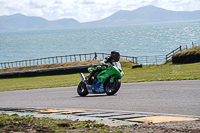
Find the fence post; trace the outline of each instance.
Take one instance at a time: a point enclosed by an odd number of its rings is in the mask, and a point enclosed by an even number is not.
[[[74,54],[74,58],[76,62],[76,56]]]
[[[10,68],[9,61],[8,63],[8,68]]]
[[[62,60],[62,56],[60,56],[61,58],[61,63],[63,63]]]
[[[48,57],[47,59],[50,65],[50,58]]]
[[[56,61],[58,64],[58,57],[56,55]]]
[[[181,49],[181,45],[180,47],[180,51],[183,51]]]
[[[54,63],[54,58],[52,57],[53,65]]]
[[[70,60],[72,63],[71,54],[70,56]]]
[[[81,54],[79,54],[80,60],[81,62]]]
[[[65,57],[67,63],[67,54]]]
[[[138,62],[138,57],[135,57],[136,61],[136,65]]]

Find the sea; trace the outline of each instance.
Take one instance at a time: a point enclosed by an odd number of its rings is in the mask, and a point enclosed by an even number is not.
[[[0,63],[7,62],[42,58],[69,55],[78,54],[95,53],[93,52],[102,53],[109,53],[112,51],[119,51],[121,55],[138,57],[139,56],[146,56],[165,55],[180,46],[185,47],[192,47],[192,45],[200,45],[200,21],[189,21],[185,22],[171,22],[167,23],[147,24],[136,25],[107,27],[89,28],[72,29],[54,30],[32,31],[5,32],[0,32]]]

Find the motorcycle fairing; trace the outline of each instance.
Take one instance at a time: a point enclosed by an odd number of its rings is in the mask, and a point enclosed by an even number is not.
[[[88,85],[86,86],[89,93],[92,94],[96,94],[105,93],[104,87],[104,83],[102,83],[99,81],[94,85]]]
[[[95,69],[93,67],[89,67],[88,70],[90,73]]]
[[[106,66],[97,66],[96,68],[92,67],[89,67],[88,70],[90,73],[94,70],[98,70],[96,69],[101,70],[105,70],[106,68]]]
[[[109,67],[108,69],[101,72],[97,75],[97,79],[101,82],[103,83],[112,75],[111,79],[111,83],[113,83],[114,79],[115,78],[119,78],[120,80],[121,76],[121,73],[116,66],[114,66],[110,69]]]

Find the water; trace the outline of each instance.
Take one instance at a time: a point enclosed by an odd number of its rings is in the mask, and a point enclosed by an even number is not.
[[[47,57],[67,55],[74,54],[81,54],[98,52],[109,53],[113,50],[119,51],[121,55],[132,56],[146,56],[161,55],[165,55],[181,45],[185,47],[186,45],[191,46],[192,42],[196,45],[200,45],[200,21],[194,21],[192,22],[180,22],[166,23],[154,24],[138,25],[115,27],[87,28],[83,29],[52,30],[44,31],[34,31],[12,32],[0,32],[0,62],[7,62],[24,60],[29,59],[34,59]]]

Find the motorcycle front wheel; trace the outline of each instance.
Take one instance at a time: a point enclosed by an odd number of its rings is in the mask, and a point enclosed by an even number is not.
[[[120,79],[115,78],[113,83],[109,82],[111,81],[109,79],[105,86],[105,91],[107,95],[114,95],[119,89],[121,85],[121,83]]]
[[[81,81],[78,86],[77,88],[77,92],[80,96],[84,96],[88,95],[88,91],[86,87],[85,83],[84,83]]]

